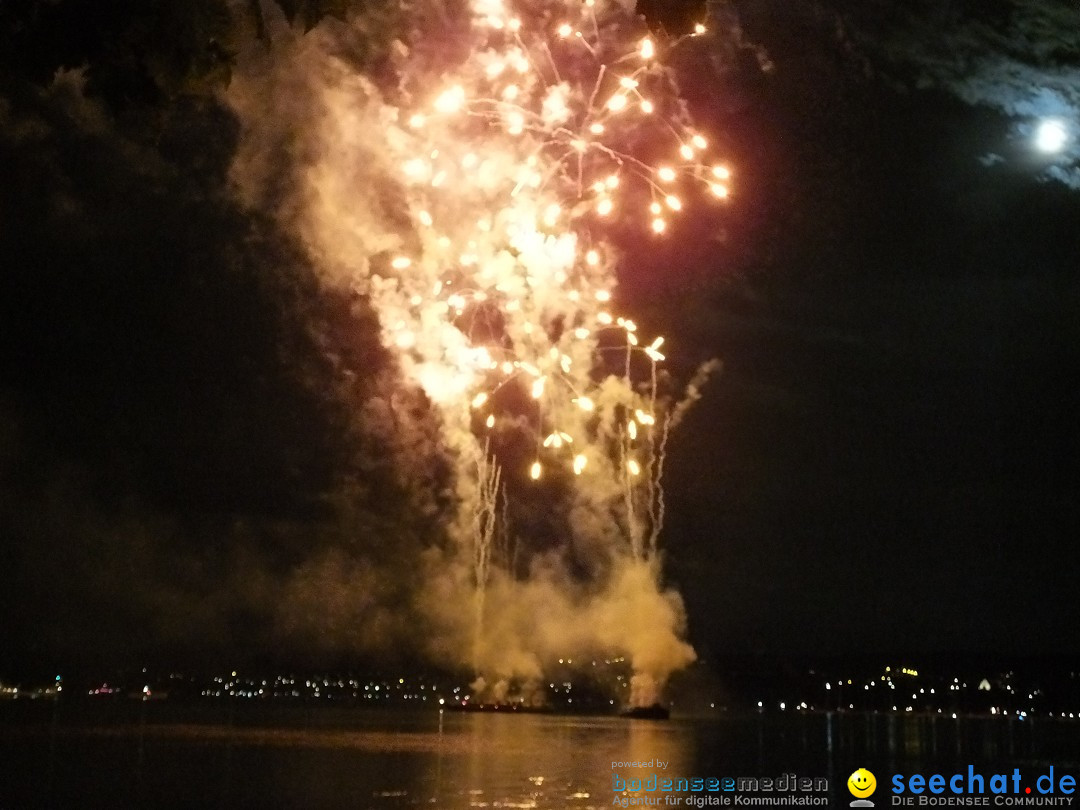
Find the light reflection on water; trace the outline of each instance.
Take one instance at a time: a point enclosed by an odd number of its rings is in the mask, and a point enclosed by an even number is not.
[[[1077,723],[873,715],[753,715],[720,719],[656,721],[544,715],[408,714],[345,709],[264,711],[218,719],[155,706],[150,717],[68,717],[61,722],[0,724],[0,807],[53,805],[72,806],[331,807],[390,808],[611,808],[613,763],[663,760],[669,777],[824,775],[836,789],[857,766],[884,773],[947,770],[971,763],[983,767],[1076,767]],[[646,777],[659,769],[616,767],[623,778]]]

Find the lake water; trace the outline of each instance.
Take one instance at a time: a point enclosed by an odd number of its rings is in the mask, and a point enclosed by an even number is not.
[[[1052,764],[1059,773],[1080,771],[1080,722],[871,715],[775,714],[654,721],[580,716],[386,712],[349,708],[202,704],[191,706],[122,702],[96,707],[39,704],[0,707],[0,809],[46,806],[65,807],[374,808],[612,808],[614,777],[776,777],[786,773],[830,780],[826,806],[848,807],[845,779],[857,766],[870,768],[884,784],[891,773],[953,772],[972,764],[989,774],[1015,767],[1036,775]],[[612,763],[659,761],[667,764],[637,770]],[[887,785],[881,784],[877,807],[888,806]],[[686,808],[686,793],[673,799]]]

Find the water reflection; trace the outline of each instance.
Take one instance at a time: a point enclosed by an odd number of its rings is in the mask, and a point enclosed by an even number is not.
[[[613,805],[612,776],[647,779],[651,773],[672,777],[777,776],[827,777],[836,792],[851,771],[862,765],[877,773],[950,772],[960,764],[986,768],[1077,768],[1076,721],[855,714],[749,715],[708,720],[661,722],[612,718],[437,713],[407,714],[349,710],[268,712],[213,717],[200,707],[192,711],[154,707],[131,717],[76,716],[46,717],[34,722],[0,724],[0,758],[7,774],[0,785],[0,806],[207,806],[411,808],[599,808]]]
[[[479,714],[454,717],[443,734],[458,735],[467,742],[466,746],[441,745],[434,764],[438,779],[432,799],[441,807],[595,807],[611,805],[613,762],[623,776],[654,773],[660,760],[671,773],[689,774],[694,758],[694,738],[687,725],[609,718],[524,717]],[[626,762],[653,763],[649,768],[623,766]]]

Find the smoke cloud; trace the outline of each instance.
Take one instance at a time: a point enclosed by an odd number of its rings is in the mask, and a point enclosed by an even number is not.
[[[426,422],[390,405],[400,443],[426,431],[450,466],[445,482],[429,478],[422,457],[404,461],[400,475],[425,480],[445,533],[373,561],[365,548],[371,537],[307,560],[291,574],[278,607],[280,633],[350,636],[363,648],[408,644],[436,663],[475,670],[483,699],[525,699],[556,660],[622,657],[633,672],[628,699],[637,705],[656,702],[669,674],[693,662],[682,599],[663,584],[658,538],[663,523],[662,477],[667,434],[683,413],[658,382],[659,338],[642,353],[633,322],[609,315],[615,255],[593,228],[580,225],[588,207],[612,207],[619,169],[653,196],[674,169],[650,169],[642,160],[600,144],[593,155],[574,132],[636,127],[615,117],[635,94],[647,133],[652,111],[683,110],[662,93],[654,103],[637,86],[667,87],[668,75],[652,65],[653,40],[623,4],[596,5],[589,49],[601,68],[591,95],[612,93],[605,81],[609,30],[630,35],[630,52],[644,64],[603,107],[579,88],[580,54],[562,66],[568,78],[554,86],[534,64],[543,57],[558,60],[548,29],[571,8],[553,2],[546,16],[516,18],[499,0],[477,0],[469,10],[434,5],[414,21],[419,28],[441,15],[449,18],[444,54],[423,37],[393,46],[397,86],[366,76],[354,55],[360,22],[326,21],[304,34],[266,13],[268,40],[243,49],[226,96],[242,127],[230,176],[244,206],[268,214],[302,246],[326,295],[351,297],[357,312],[371,308],[391,363],[382,401],[421,399],[430,405]],[[679,173],[723,196],[727,169],[699,165],[706,141],[676,120],[674,147]],[[609,180],[582,194],[582,176],[569,183],[559,141],[584,153],[577,175],[592,173],[602,158],[613,167]],[[504,101],[471,100],[473,89],[498,85]],[[527,28],[538,28],[545,38],[530,50]],[[665,225],[653,201],[652,229],[660,233]],[[668,193],[665,208],[677,212],[683,204]],[[481,122],[453,117],[464,107]],[[498,78],[516,69],[516,84]],[[686,403],[700,396],[696,379]],[[536,120],[525,120],[536,98]]]

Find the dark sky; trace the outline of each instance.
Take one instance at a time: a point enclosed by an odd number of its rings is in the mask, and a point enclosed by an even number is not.
[[[979,84],[980,98],[904,39],[938,15],[867,3],[854,17],[844,4],[745,2],[735,4],[749,46],[723,75],[683,80],[690,104],[731,157],[739,178],[720,241],[687,231],[666,254],[630,261],[622,269],[628,307],[670,340],[676,373],[712,356],[725,365],[673,443],[669,482],[668,571],[688,603],[692,641],[711,659],[729,653],[1080,652],[1078,399],[1080,394],[1080,191],[1070,186],[1072,163],[1035,156],[1027,138],[1035,118],[1018,100],[1032,74],[1053,85],[1079,58],[1067,40],[1046,64],[1025,55],[1030,42],[1002,51],[1020,2],[974,12],[949,3],[953,30],[991,66],[1025,65]],[[0,100],[0,587],[6,598],[0,671],[46,662],[214,655],[241,639],[256,653],[279,640],[263,626],[286,572],[345,543],[328,490],[348,494],[372,537],[394,524],[404,549],[426,530],[417,501],[419,484],[399,481],[387,459],[425,451],[393,437],[374,409],[361,430],[349,426],[343,406],[378,396],[383,365],[369,320],[311,287],[295,246],[231,202],[224,178],[238,132],[229,115],[205,95],[168,102],[161,71],[121,83],[115,57],[91,51],[88,87],[40,91],[51,70],[7,71]],[[326,394],[335,361],[365,370],[355,387]],[[80,101],[82,91],[105,100],[108,120]],[[376,549],[371,558],[393,569],[401,555]]]
[[[741,175],[758,186],[749,205],[769,210],[747,238],[768,252],[759,269],[684,318],[686,339],[714,348],[726,367],[679,440],[669,549],[702,634],[718,656],[731,644],[752,651],[960,650],[1078,652],[1080,637],[1075,578],[1080,560],[1076,413],[1080,404],[1080,202],[1076,191],[1038,175],[1042,165],[1022,133],[1032,119],[1006,117],[998,107],[966,105],[945,82],[920,91],[898,81],[915,72],[912,63],[894,63],[820,6],[781,12],[777,3],[738,3],[749,39],[765,44],[776,68],[735,113],[752,142],[739,142]],[[990,152],[1004,157],[991,167],[978,159]]]

